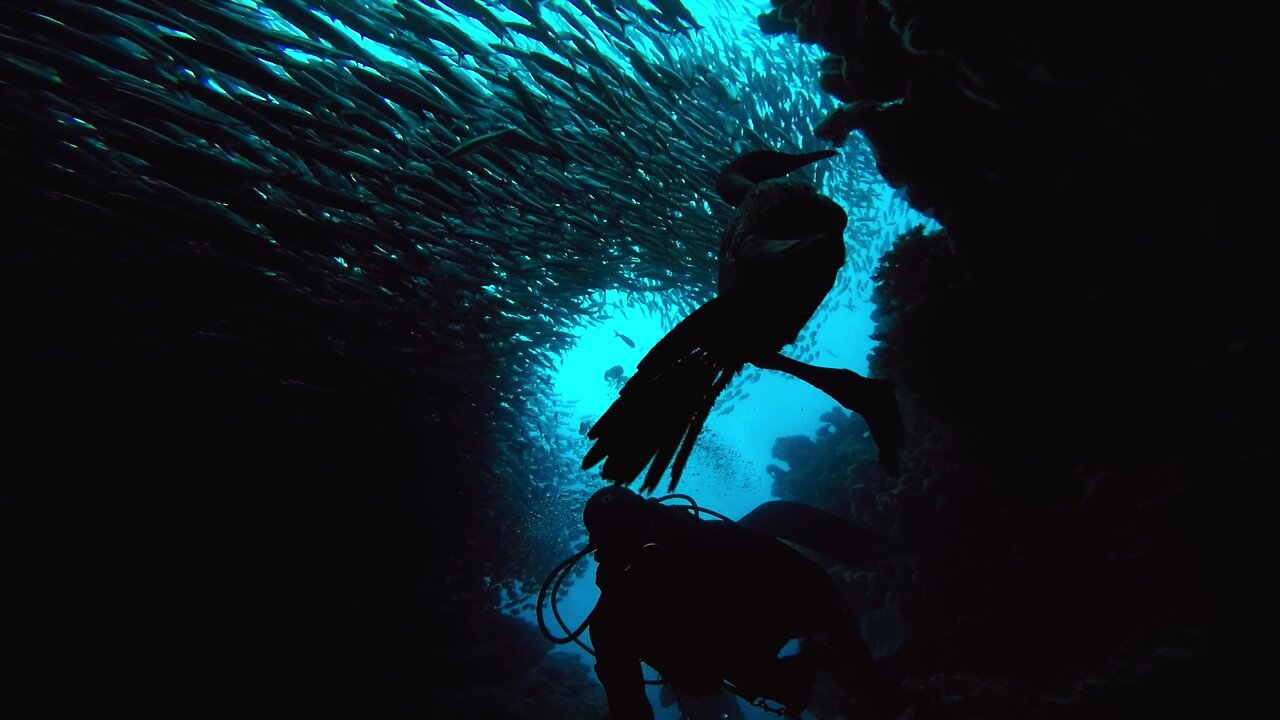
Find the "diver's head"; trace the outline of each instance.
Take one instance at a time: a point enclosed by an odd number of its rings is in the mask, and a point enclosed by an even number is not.
[[[583,520],[593,545],[599,548],[608,548],[642,542],[650,527],[654,506],[639,495],[623,486],[614,485],[598,490],[588,501],[583,512]]]

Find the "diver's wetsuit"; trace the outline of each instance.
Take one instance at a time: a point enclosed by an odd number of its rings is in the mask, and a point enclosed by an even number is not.
[[[648,719],[654,717],[644,692],[640,662],[645,661],[678,690],[695,695],[720,692],[722,679],[730,681],[745,698],[765,697],[797,711],[806,705],[815,669],[806,657],[777,658],[778,652],[789,641],[847,625],[838,591],[825,571],[777,539],[734,523],[697,520],[682,509],[656,506],[658,519],[642,542],[597,551],[597,584],[602,592],[590,629],[597,660],[596,670],[608,698],[612,720]]]

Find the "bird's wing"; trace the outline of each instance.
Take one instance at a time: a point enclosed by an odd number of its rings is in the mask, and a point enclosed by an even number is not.
[[[717,397],[743,365],[742,358],[729,357],[719,340],[726,314],[732,307],[721,298],[716,298],[702,306],[674,328],[647,354],[616,400],[587,434],[595,443],[584,458],[583,467],[588,469],[603,460],[602,477],[620,484],[630,484],[648,464],[649,468],[641,489],[645,492],[653,490],[668,467],[672,468],[670,488],[674,489],[705,421]]]

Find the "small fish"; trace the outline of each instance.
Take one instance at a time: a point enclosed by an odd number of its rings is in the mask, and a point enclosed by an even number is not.
[[[619,338],[628,346],[632,348],[636,348],[635,342],[628,337],[620,333],[615,330],[615,336]]]
[[[445,157],[452,159],[464,157],[480,149],[485,146],[511,134],[518,132],[516,128],[508,127],[492,132],[471,138],[448,151]]]

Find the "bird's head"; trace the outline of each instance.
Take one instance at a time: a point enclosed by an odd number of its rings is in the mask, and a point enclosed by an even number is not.
[[[737,207],[755,185],[766,180],[782,177],[806,165],[835,156],[836,152],[832,150],[826,150],[802,154],[793,154],[770,150],[747,152],[738,156],[723,170],[717,180],[716,187],[717,194],[732,206]]]

